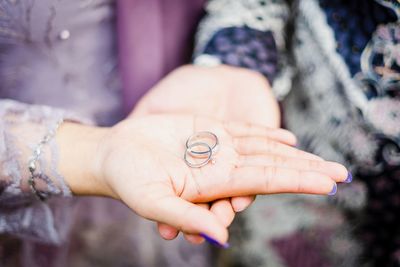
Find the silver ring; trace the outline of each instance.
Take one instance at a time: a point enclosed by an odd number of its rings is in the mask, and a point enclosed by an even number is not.
[[[185,161],[188,166],[194,168],[199,168],[206,165],[212,160],[212,156],[213,154],[212,149],[207,143],[201,142],[196,142],[191,144],[185,149],[184,159]],[[206,153],[208,154],[206,159],[203,161],[199,163],[193,163],[188,160],[188,155],[193,156],[192,153],[192,148],[196,147],[197,146],[203,146],[207,148],[207,149]]]
[[[193,157],[208,157],[209,150],[199,151],[194,151],[190,148],[192,143],[194,142],[198,142],[207,143],[203,141],[205,140],[203,139],[208,139],[212,140],[212,144],[208,144],[208,145],[211,149],[213,154],[217,154],[219,147],[219,142],[218,138],[214,133],[206,131],[203,131],[195,133],[194,134],[190,136],[186,142],[186,148]]]

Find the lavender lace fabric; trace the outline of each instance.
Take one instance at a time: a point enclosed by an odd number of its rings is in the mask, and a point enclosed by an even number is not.
[[[60,119],[78,120],[72,116],[66,115],[63,111],[43,106],[29,106],[10,100],[0,100],[0,141],[0,232],[15,234],[26,238],[45,241],[51,243],[60,243],[65,237],[65,229],[56,229],[61,224],[56,222],[66,220],[56,215],[66,215],[58,210],[54,211],[55,205],[39,202],[29,189],[27,180],[29,176],[27,165],[31,152],[49,130],[55,126]],[[54,196],[71,196],[71,193],[63,178],[57,172],[57,149],[54,139],[45,147],[38,163],[39,171],[45,174],[51,179],[47,182],[37,182],[37,188]]]
[[[106,41],[93,47],[99,35],[108,33],[111,28],[110,17],[112,9],[109,1],[82,1],[78,4],[72,5],[67,1],[7,1],[0,2],[0,101],[0,233],[14,234],[28,239],[57,244],[64,240],[68,221],[68,204],[65,200],[61,206],[51,203],[37,203],[27,184],[28,174],[27,163],[34,148],[51,128],[61,119],[70,119],[76,121],[96,121],[101,124],[110,123],[112,118],[116,116],[118,100],[116,93],[115,75],[101,75],[115,72],[115,63],[108,53],[98,53],[102,56],[94,56],[95,51],[104,51],[112,49],[112,41]],[[38,182],[38,188],[56,196],[70,196],[71,193],[61,176],[57,174],[57,150],[53,139],[46,147],[39,163],[40,170],[51,179],[47,182]],[[82,101],[95,93],[96,88],[100,88],[95,98],[88,104],[82,105]],[[85,30],[66,17],[74,17],[89,28]],[[80,115],[72,116],[67,114],[66,109]],[[102,116],[101,112],[108,112],[109,116]]]
[[[71,198],[69,190],[56,172],[57,150],[53,142],[47,146],[40,165],[56,185],[53,189],[44,184],[40,185],[42,189],[50,190],[53,196],[45,203],[38,202],[27,188],[27,155],[31,155],[32,148],[61,117],[83,123],[92,122],[98,125],[113,125],[123,117],[121,87],[117,70],[115,16],[115,0],[0,0],[0,7],[0,267],[35,266],[72,266],[77,267],[100,266],[210,266],[207,247],[190,246],[181,238],[173,242],[162,241],[153,223],[140,218],[120,202],[102,198]]]

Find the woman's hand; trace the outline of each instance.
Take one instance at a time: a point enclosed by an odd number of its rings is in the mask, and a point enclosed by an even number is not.
[[[186,114],[197,114],[209,116],[225,121],[240,121],[274,128],[278,128],[280,123],[280,111],[276,100],[273,95],[268,82],[262,75],[254,71],[241,68],[224,65],[208,68],[191,65],[186,65],[175,70],[161,81],[144,96],[133,111],[131,116],[145,116],[151,114],[179,113]],[[256,196],[243,196],[219,200],[209,204],[201,204],[201,206],[212,211],[228,226],[232,221],[236,212],[242,211],[250,205]],[[178,234],[177,230],[169,226],[160,224],[159,231],[164,238],[170,239]],[[280,138],[281,142],[291,145],[296,143],[295,135],[286,135],[286,138]],[[199,243],[203,239],[193,236],[184,236],[193,243]]]
[[[130,116],[137,116],[153,114],[178,113],[211,116],[218,119],[226,121],[240,121],[268,127],[277,128],[280,126],[280,113],[278,104],[265,77],[254,71],[242,68],[224,65],[209,68],[192,65],[186,65],[175,70],[163,79],[146,94],[140,101],[132,112]]]
[[[178,115],[156,115],[125,120],[111,128],[102,129],[86,127],[85,134],[81,135],[83,126],[67,123],[62,126],[57,137],[60,148],[62,164],[60,170],[75,194],[95,194],[109,196],[121,200],[133,210],[145,218],[169,225],[188,234],[204,233],[214,238],[222,244],[226,244],[228,237],[227,226],[212,212],[192,203],[205,203],[235,196],[281,193],[305,193],[326,195],[336,188],[336,182],[343,182],[347,176],[347,170],[340,164],[324,161],[315,156],[274,140],[286,135],[284,130],[274,130],[243,123],[224,123],[207,117]],[[220,143],[220,150],[215,156],[216,162],[197,169],[188,167],[183,159],[186,139],[197,131],[211,131],[218,136]]]

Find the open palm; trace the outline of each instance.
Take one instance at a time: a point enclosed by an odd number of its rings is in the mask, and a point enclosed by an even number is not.
[[[100,160],[101,170],[113,196],[120,199],[141,216],[173,227],[189,234],[205,233],[216,238],[220,243],[225,243],[228,237],[226,226],[213,213],[194,204],[236,196],[279,193],[297,193],[328,194],[337,182],[345,181],[347,174],[346,169],[340,164],[324,161],[315,156],[274,140],[286,135],[284,130],[275,130],[244,123],[224,123],[208,117],[185,115],[156,115],[124,120],[113,128],[100,147],[101,155],[107,155]],[[197,131],[211,131],[219,137],[220,149],[216,156],[216,162],[197,169],[188,167],[183,159],[186,139]]]
[[[143,97],[131,114],[132,118],[152,114],[162,114],[171,113],[194,114],[210,116],[226,121],[240,121],[275,128],[279,127],[280,121],[279,107],[273,95],[268,82],[263,76],[253,71],[235,67],[223,66],[208,68],[189,65],[178,68],[162,80]],[[204,203],[199,205],[212,211],[228,226],[232,222],[235,212],[242,211],[251,204],[256,196],[244,196],[218,200],[210,204]],[[173,239],[179,232],[170,227],[160,224],[159,229],[162,236],[167,239]],[[287,144],[294,145],[296,141],[295,135],[287,134],[280,141]],[[201,239],[191,236],[186,236],[188,240],[194,243],[200,243]]]

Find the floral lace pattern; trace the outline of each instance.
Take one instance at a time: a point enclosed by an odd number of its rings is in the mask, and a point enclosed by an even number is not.
[[[47,145],[40,165],[56,185],[53,196],[44,203],[37,201],[26,186],[27,161],[37,143],[54,124],[57,118],[76,119],[70,113],[78,114],[77,120],[81,122],[86,118],[97,125],[113,125],[123,118],[122,97],[117,65],[115,12],[116,0],[0,0],[0,168],[4,173],[0,173],[0,267],[40,267],[69,266],[80,267],[95,266],[99,267],[154,266],[212,266],[207,246],[190,246],[182,237],[173,242],[165,242],[159,237],[153,223],[138,216],[120,202],[100,197],[87,197],[71,198],[68,190],[53,171],[57,160],[57,150],[53,144]],[[40,189],[48,189],[46,184],[40,184]]]
[[[55,217],[51,209],[51,204],[39,202],[30,190],[28,183],[29,174],[28,167],[28,162],[33,150],[47,132],[62,119],[77,121],[83,121],[75,116],[62,111],[44,106],[35,106],[23,104],[10,100],[0,100],[0,140],[0,193],[0,233],[12,233],[34,239],[46,240],[48,242],[58,243],[62,241],[61,231],[56,230]],[[46,173],[50,181],[42,181],[37,183],[37,189],[53,196],[71,196],[71,193],[63,178],[57,173],[57,149],[55,140],[51,140],[44,149],[38,163],[40,173]]]

